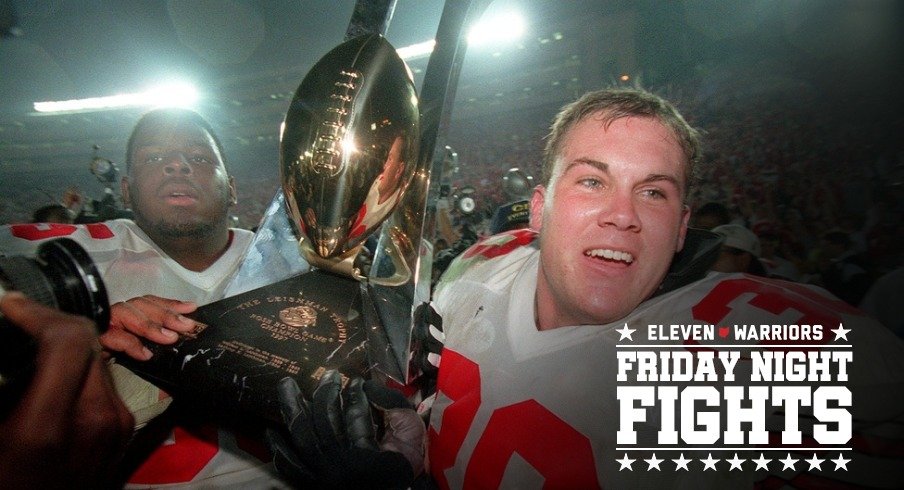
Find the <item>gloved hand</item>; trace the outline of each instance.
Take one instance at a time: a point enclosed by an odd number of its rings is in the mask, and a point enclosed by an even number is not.
[[[414,312],[415,324],[411,333],[419,347],[415,353],[415,362],[422,373],[429,377],[435,382],[443,347],[446,337],[443,331],[443,319],[430,303],[421,303]]]
[[[279,432],[269,429],[267,434],[277,470],[290,481],[306,488],[407,488],[423,470],[426,426],[402,394],[371,381],[353,378],[343,391],[339,373],[331,370],[324,374],[310,401],[303,397],[294,379],[284,377],[277,386],[282,413],[288,429],[288,439]],[[374,424],[371,418],[371,405],[382,412],[385,429],[383,438],[377,443]]]

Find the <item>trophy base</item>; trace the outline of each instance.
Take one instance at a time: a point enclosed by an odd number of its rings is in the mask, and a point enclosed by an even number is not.
[[[200,307],[190,317],[199,322],[199,327],[172,345],[146,344],[154,355],[149,361],[138,361],[122,356],[116,360],[138,375],[178,398],[235,414],[256,415],[282,423],[276,392],[277,381],[285,377],[294,377],[304,394],[310,396],[323,373],[329,369],[339,370],[345,380],[353,376],[368,376],[370,370],[366,353],[367,336],[361,311],[360,283],[352,279],[316,270]]]

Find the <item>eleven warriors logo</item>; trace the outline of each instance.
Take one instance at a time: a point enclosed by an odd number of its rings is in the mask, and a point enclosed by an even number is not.
[[[619,471],[634,471],[633,462],[646,462],[647,470],[702,471],[712,470],[745,471],[845,471],[853,453],[853,395],[848,385],[853,353],[847,335],[852,330],[839,323],[837,328],[828,328],[824,337],[821,324],[806,328],[795,325],[740,325],[731,327],[712,325],[649,325],[632,328],[626,322],[618,332],[616,394],[619,405],[619,427],[616,435]],[[656,426],[654,437],[641,444],[637,435],[645,421]],[[814,348],[813,340],[827,342],[823,348]],[[767,417],[772,425],[778,419],[780,426],[767,426]],[[659,466],[670,459],[675,466]]]

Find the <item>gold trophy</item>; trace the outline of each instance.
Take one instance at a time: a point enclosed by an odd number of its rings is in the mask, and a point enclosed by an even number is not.
[[[407,236],[402,226],[384,228],[378,250],[367,250],[367,242],[402,202],[413,181],[425,187],[424,169],[418,170],[419,126],[418,100],[410,71],[393,48],[380,34],[369,34],[347,40],[324,56],[308,73],[296,91],[280,131],[280,169],[283,197],[279,202],[287,216],[284,233],[255,239],[292,243],[289,252],[257,254],[243,264],[244,277],[301,269],[301,274],[262,285],[201,307],[192,315],[202,326],[172,346],[147,345],[155,354],[149,362],[122,361],[132,370],[176,396],[233,413],[248,412],[281,421],[275,394],[277,382],[285,376],[295,377],[303,391],[312,392],[324,370],[336,369],[345,376],[372,376],[377,372],[406,383],[412,310],[411,299],[398,300],[399,315],[380,313],[378,303],[394,300],[382,292],[372,293],[375,286],[407,290],[418,281],[412,270],[419,262],[410,249],[421,237]]]
[[[299,236],[302,253],[311,265],[360,280],[366,275],[353,261],[361,252],[364,242],[385,220],[399,203],[414,175],[419,139],[417,98],[410,73],[391,45],[379,35],[369,35],[350,40],[337,47],[315,65],[298,88],[281,129],[280,164],[282,186],[290,216]]]

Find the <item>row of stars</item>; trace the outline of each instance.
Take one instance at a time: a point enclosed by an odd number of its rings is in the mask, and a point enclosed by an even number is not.
[[[768,470],[768,464],[775,460],[783,465],[781,471],[788,470],[796,470],[795,465],[802,459],[794,459],[789,452],[784,459],[767,459],[762,452],[759,458],[751,458],[750,461],[756,465],[755,470]],[[724,460],[730,465],[729,471],[736,469],[743,472],[742,464],[748,459],[741,459],[736,452],[733,457]],[[648,465],[647,471],[657,470],[662,471],[660,464],[667,460],[657,458],[654,452],[650,459],[643,459]],[[681,470],[690,471],[688,465],[694,459],[687,459],[682,452],[678,459],[672,459],[676,466],[675,471]],[[802,460],[810,465],[808,470],[822,470],[821,465],[828,459],[821,459],[814,453],[812,458]],[[713,458],[710,452],[706,458],[698,458],[704,466],[703,471],[711,469],[716,472],[716,463],[722,460]],[[629,458],[626,452],[623,458],[615,460],[621,465],[619,471],[626,470],[633,471],[632,464],[638,460]],[[847,471],[847,463],[851,461],[839,453],[838,458],[827,460],[835,463],[835,472],[842,469]]]
[[[614,330],[620,334],[619,341],[626,340],[634,341],[632,334],[638,329],[632,329],[628,328],[627,322],[621,329]],[[847,334],[852,330],[844,328],[843,324],[839,324],[839,328],[829,330],[835,334],[835,341],[842,339],[848,342]]]

